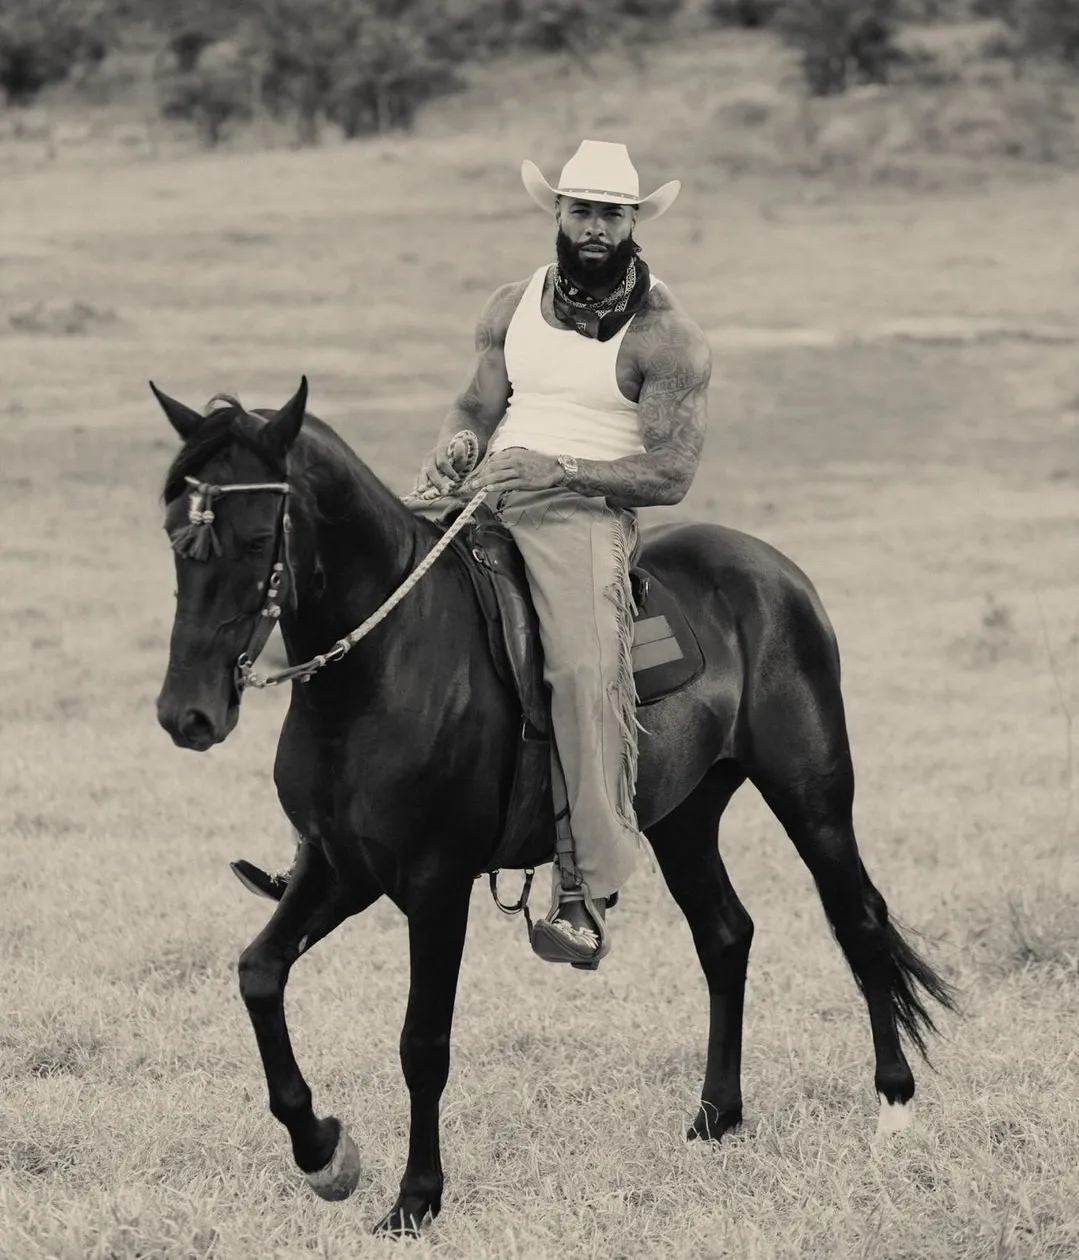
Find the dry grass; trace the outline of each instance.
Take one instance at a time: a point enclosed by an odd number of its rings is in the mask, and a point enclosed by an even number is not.
[[[717,362],[711,437],[686,513],[729,521],[781,545],[814,576],[839,631],[859,789],[856,818],[867,863],[899,916],[929,934],[931,954],[964,989],[966,1018],[946,1021],[932,1070],[919,1070],[919,1127],[889,1148],[870,1148],[875,1106],[867,1020],[801,866],[778,827],[748,790],[731,806],[722,844],[734,881],[757,923],[747,1008],[745,1131],[715,1151],[680,1141],[704,1070],[705,999],[687,930],[655,875],[634,879],[617,914],[615,951],[595,978],[544,966],[480,893],[470,927],[444,1118],[447,1212],[411,1254],[466,1257],[1069,1258],[1079,1252],[1079,1060],[1075,1055],[1077,859],[1068,734],[1077,702],[1075,284],[1058,260],[1076,247],[1076,182],[998,188],[991,196],[830,196],[781,179],[714,186],[629,131],[646,183],[683,174],[684,203],[643,237],[650,258],[713,335]],[[230,742],[199,759],[175,750],[154,723],[153,702],[166,657],[173,575],[155,498],[174,440],[144,387],[147,376],[191,403],[234,388],[253,406],[283,401],[307,371],[315,410],[338,426],[389,482],[403,491],[466,366],[472,317],[493,284],[527,272],[549,247],[549,230],[514,183],[519,157],[562,158],[554,129],[506,127],[449,145],[437,136],[350,148],[41,171],[5,180],[0,268],[0,461],[4,651],[0,656],[0,885],[5,889],[0,1041],[0,1256],[17,1260],[105,1260],[391,1255],[364,1231],[391,1203],[404,1158],[406,1098],[395,1051],[407,984],[404,922],[384,904],[345,926],[296,968],[287,1009],[317,1105],[349,1119],[367,1163],[357,1196],[344,1206],[314,1201],[291,1168],[284,1132],[269,1118],[255,1047],[237,992],[234,959],[267,915],[226,870],[239,853],[277,867],[290,850],[268,775],[284,696],[253,695]]]

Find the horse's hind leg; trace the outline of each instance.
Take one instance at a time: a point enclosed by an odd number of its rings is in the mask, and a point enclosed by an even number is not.
[[[669,889],[688,922],[708,987],[710,1011],[706,1072],[699,1111],[686,1137],[718,1139],[742,1121],[741,1062],[744,997],[749,953],[753,935],[753,922],[733,889],[718,850],[718,827],[723,811],[745,776],[733,763],[719,763],[684,802],[647,832]]]
[[[284,990],[291,967],[301,954],[337,927],[345,918],[363,909],[378,897],[378,889],[345,888],[314,843],[303,843],[288,887],[263,931],[243,953],[238,964],[241,993],[251,1019],[267,1079],[270,1111],[289,1131],[295,1160],[314,1190],[324,1198],[343,1199],[355,1189],[359,1175],[359,1156],[352,1141],[336,1117],[317,1118],[312,1108],[312,1094],[295,1060],[284,1015]]]
[[[751,777],[792,840],[815,881],[828,920],[865,999],[868,1009],[875,1054],[875,1084],[882,1101],[878,1133],[908,1127],[915,1082],[900,1043],[900,1026],[924,1056],[924,1033],[936,1029],[914,985],[946,1006],[952,1005],[949,989],[890,922],[886,901],[868,878],[859,855],[852,820],[854,777],[838,686],[824,689],[824,700],[803,682],[804,691],[768,706],[759,705],[752,716],[755,757]]]

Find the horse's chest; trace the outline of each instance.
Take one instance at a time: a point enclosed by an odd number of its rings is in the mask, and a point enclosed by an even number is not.
[[[282,806],[300,832],[328,843],[353,844],[359,836],[382,837],[391,845],[402,845],[411,837],[429,831],[448,816],[463,817],[470,803],[460,799],[451,780],[463,777],[463,770],[443,740],[441,754],[435,745],[435,732],[425,732],[403,711],[374,714],[345,728],[320,728],[319,723],[301,719],[286,725],[279,746],[275,775]]]

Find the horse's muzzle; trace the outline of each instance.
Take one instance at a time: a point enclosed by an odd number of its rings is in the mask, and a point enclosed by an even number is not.
[[[192,703],[170,697],[166,689],[158,696],[157,713],[159,723],[169,734],[177,746],[196,751],[205,751],[217,744],[223,742],[236,726],[239,714],[239,698],[234,689],[230,687],[230,695],[224,704],[208,702]]]

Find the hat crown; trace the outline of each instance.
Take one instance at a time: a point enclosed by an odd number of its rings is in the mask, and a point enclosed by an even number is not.
[[[563,167],[558,186],[559,192],[608,193],[624,198],[639,199],[639,177],[624,144],[583,139],[577,151]]]

